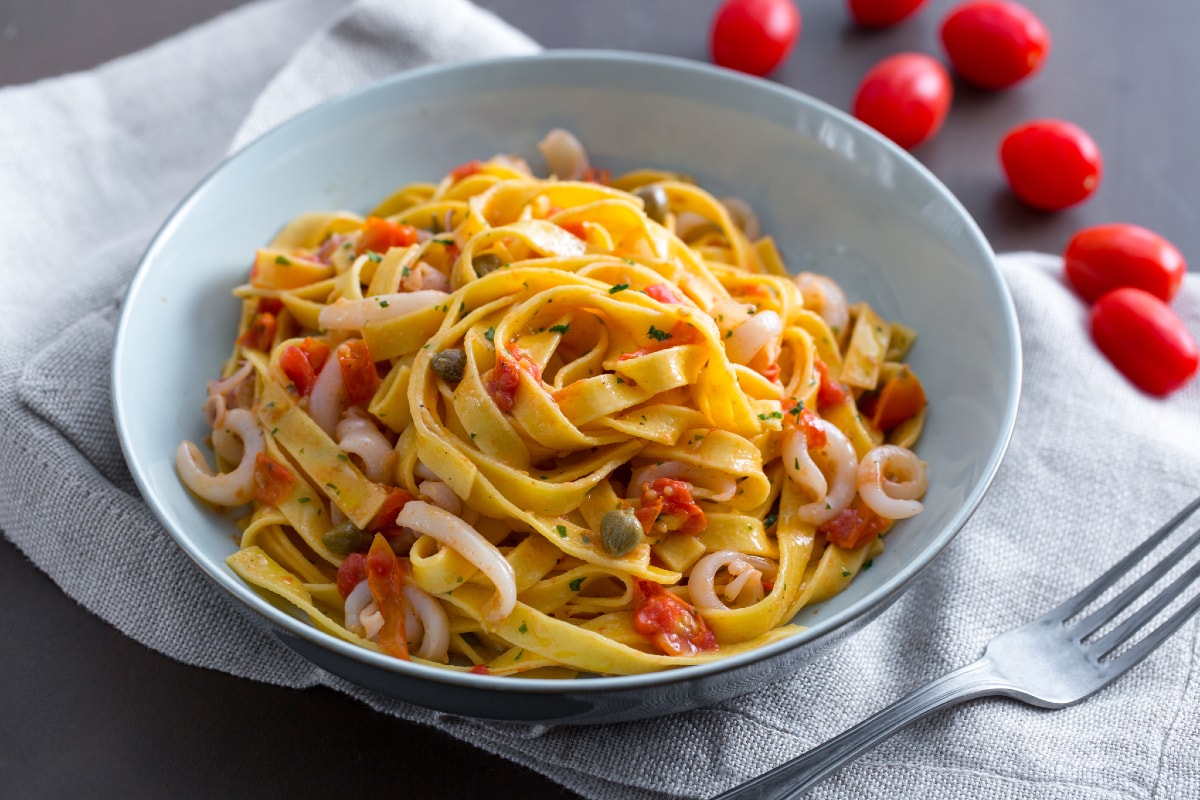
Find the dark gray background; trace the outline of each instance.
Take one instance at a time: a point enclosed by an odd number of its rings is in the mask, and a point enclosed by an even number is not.
[[[330,796],[473,797],[487,786],[502,796],[575,797],[539,775],[429,730],[381,716],[329,690],[284,690],[177,664],[126,638],[75,605],[5,539],[0,549],[0,764],[0,793],[7,797],[99,797]],[[1037,77],[1004,93],[982,93],[958,84],[951,114],[940,136],[915,152],[966,205],[998,251],[1033,249],[1058,252],[1079,227],[1111,221],[1135,222],[1160,231],[1200,265],[1200,162],[1195,153],[1200,116],[1200,50],[1193,39],[1200,28],[1200,4],[1186,0],[1026,0],[1054,36],[1050,59]],[[240,0],[5,0],[0,5],[0,87],[88,68],[142,47],[240,4]],[[546,46],[631,49],[706,60],[709,22],[716,0],[477,0]],[[919,15],[892,29],[861,32],[850,23],[842,0],[798,0],[804,25],[797,49],[773,79],[846,109],[861,75],[878,59],[906,49],[941,55],[936,28],[953,0],[931,0]],[[1088,129],[1105,154],[1105,175],[1096,196],[1080,207],[1053,215],[1028,210],[1011,198],[999,171],[995,150],[1004,131],[1023,120],[1046,116],[1066,118]]]

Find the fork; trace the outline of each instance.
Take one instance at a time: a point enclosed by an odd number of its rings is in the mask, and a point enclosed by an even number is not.
[[[981,659],[933,681],[821,745],[718,796],[715,800],[742,798],[777,800],[795,797],[907,725],[935,711],[983,696],[1007,696],[1038,707],[1054,709],[1075,704],[1101,689],[1137,664],[1188,620],[1200,607],[1199,593],[1141,639],[1119,653],[1115,652],[1185,591],[1200,573],[1199,560],[1132,614],[1098,636],[1158,580],[1162,573],[1153,567],[1098,609],[1077,620],[1073,619],[1137,567],[1143,559],[1200,508],[1198,497],[1132,552],[1075,595],[1031,623],[991,639]],[[1200,527],[1156,564],[1169,568],[1180,562],[1200,541]]]

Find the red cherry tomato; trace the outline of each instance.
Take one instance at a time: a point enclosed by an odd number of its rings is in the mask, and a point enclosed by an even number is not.
[[[1049,52],[1051,41],[1049,34],[1037,16],[1020,4],[1003,0],[979,0],[961,4],[951,11],[943,21],[941,39],[953,68],[968,82],[985,89],[1001,89],[1012,85],[1035,73],[1040,67]]]
[[[937,133],[944,121],[952,99],[952,87],[948,73],[938,61],[927,55],[918,53],[902,53],[884,59],[869,70],[860,84],[853,102],[853,112],[856,117],[881,132],[903,148],[910,149],[926,141]]]
[[[1100,183],[1103,167],[1102,156],[1094,140],[1078,126],[1062,120],[1042,119],[1024,123],[1010,130],[1002,140],[999,153],[1001,162],[1010,186],[1019,199],[1037,209],[1053,211],[1062,209],[1080,202],[1089,197]]]
[[[1141,288],[1168,303],[1177,293],[1187,269],[1186,261],[1178,249],[1159,234],[1137,225],[1114,223],[1087,228],[1075,233],[1064,251],[1064,267],[1067,278],[1083,298],[1091,302],[1110,290],[1123,287]]]
[[[1193,337],[1182,321],[1162,300],[1141,289],[1127,287],[1113,290],[1102,296],[1094,305],[1091,314],[1091,329],[1093,340],[1114,366],[1139,388],[1150,394],[1164,396],[1183,386],[1194,377],[1200,364],[1200,352]]]
[[[759,76],[769,74],[788,56],[799,36],[801,27],[800,13],[792,0],[727,0],[717,10],[711,32],[711,49],[713,61],[721,66]]]
[[[859,26],[871,28],[890,26],[899,22],[916,12],[919,8],[925,4],[926,0],[848,0],[848,7],[851,15]]]

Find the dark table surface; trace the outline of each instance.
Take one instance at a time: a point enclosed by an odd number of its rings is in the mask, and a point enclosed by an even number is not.
[[[5,539],[0,541],[0,583],[7,601],[0,605],[0,784],[4,797],[92,797],[375,796],[393,787],[405,797],[470,797],[485,787],[501,787],[500,796],[575,797],[530,770],[484,753],[438,732],[385,717],[330,690],[284,690],[174,662],[123,636],[76,605]],[[941,135],[914,153],[965,203],[997,250],[1060,250],[1075,229],[1107,221],[1134,222],[1158,230],[1200,265],[1200,161],[1195,154],[1200,118],[1200,54],[1193,37],[1200,24],[1200,3],[1100,0],[1025,0],[1044,20],[1054,39],[1050,58],[1040,75],[1007,93],[983,93],[958,85],[952,111]],[[240,4],[240,0],[106,0],[6,0],[0,7],[0,87],[89,68],[142,47]],[[716,0],[614,0],[589,3],[546,0],[478,0],[546,46],[631,49],[705,60],[708,25]],[[851,26],[842,0],[798,0],[804,24],[798,48],[771,78],[845,109],[861,76],[878,58],[910,49],[941,55],[935,31],[952,0],[931,0],[918,16],[894,28],[869,33]],[[1007,128],[1032,117],[1063,117],[1088,129],[1106,156],[1103,182],[1091,201],[1059,214],[1034,213],[1013,200],[1003,184],[995,152]]]

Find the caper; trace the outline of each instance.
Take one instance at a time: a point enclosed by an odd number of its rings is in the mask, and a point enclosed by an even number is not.
[[[477,275],[481,277],[494,271],[502,267],[503,263],[500,257],[494,253],[483,253],[472,258],[472,265]]]
[[[600,529],[601,539],[605,551],[614,556],[623,556],[631,552],[640,544],[644,535],[641,525],[633,509],[614,509],[605,513],[601,520]]]
[[[433,370],[439,377],[448,382],[457,382],[462,379],[467,361],[464,350],[456,348],[442,350],[433,356],[431,360],[431,366]]]
[[[648,184],[637,189],[635,195],[642,199],[644,203],[645,213],[653,220],[661,224],[665,222],[669,207],[669,202],[666,192],[660,184]]]
[[[322,535],[322,542],[333,552],[340,555],[347,555],[352,552],[361,551],[367,548],[371,543],[373,537],[368,533],[360,529],[350,521],[345,521],[331,528]]]

